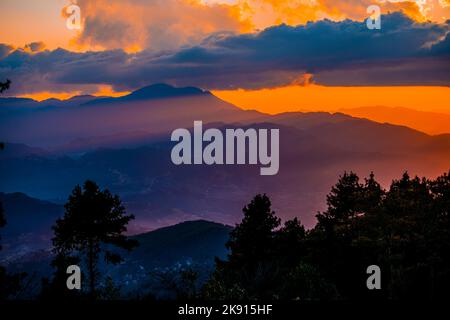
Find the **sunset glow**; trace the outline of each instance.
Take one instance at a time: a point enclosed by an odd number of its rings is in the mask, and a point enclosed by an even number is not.
[[[86,0],[45,0],[41,1],[5,0],[0,3],[1,12],[9,12],[0,19],[0,28],[7,30],[0,36],[0,61],[7,56],[1,69],[3,78],[11,78],[15,85],[7,94],[43,101],[50,98],[65,99],[78,95],[110,96],[115,97],[125,95],[142,86],[160,82],[181,86],[194,86],[211,91],[218,97],[243,109],[252,109],[272,114],[291,111],[324,111],[335,112],[344,109],[372,106],[400,107],[429,112],[450,113],[448,78],[446,58],[443,54],[450,29],[445,22],[450,16],[449,0],[414,1],[410,0],[354,0],[350,1],[330,0],[170,0],[162,2],[127,0],[99,0],[94,2]],[[380,6],[382,13],[403,13],[383,16],[384,22],[400,28],[394,32],[383,30],[384,42],[372,47],[379,37],[359,28],[368,16],[367,7],[374,3]],[[63,10],[73,3],[80,7],[82,29],[70,31],[66,26],[67,13]],[[400,40],[405,42],[388,52],[379,48],[396,43]],[[358,37],[358,41],[347,42],[350,37]],[[404,51],[397,57],[397,50]],[[419,50],[412,55],[410,50]]]
[[[396,86],[388,87],[329,87],[317,85],[291,86],[271,89],[253,90],[233,90],[213,91],[214,94],[222,99],[245,109],[252,109],[272,114],[290,111],[321,111],[336,112],[343,108],[354,108],[366,106],[377,106],[406,107],[418,110],[450,113],[450,87],[424,87],[408,86],[400,87]]]
[[[52,309],[52,302],[79,308],[83,317],[94,315],[82,303],[124,313],[166,314],[187,319],[216,319],[226,315],[252,318],[297,318],[316,303],[322,311],[322,301],[345,306],[346,316],[354,310],[353,301],[370,313],[380,305],[401,302],[399,312],[412,309],[402,301],[450,301],[450,50],[450,0],[0,0],[0,263],[0,305],[11,305],[14,316],[21,309]]]
[[[43,91],[45,92],[40,92],[29,94],[22,95],[21,97],[35,99],[33,100],[41,101],[52,98],[55,98],[61,100],[66,100],[72,97],[84,94],[87,94],[82,91],[60,92],[47,92]],[[123,96],[130,93],[130,91],[114,91],[111,86],[107,85],[98,86],[97,90],[88,94],[99,97],[104,96],[116,97]]]

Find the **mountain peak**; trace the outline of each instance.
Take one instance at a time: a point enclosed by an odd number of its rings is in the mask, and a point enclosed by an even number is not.
[[[134,91],[127,95],[119,97],[100,97],[87,102],[82,105],[101,104],[128,101],[148,100],[167,99],[173,98],[195,96],[199,97],[213,95],[209,92],[196,87],[176,87],[166,84],[162,83],[158,83],[147,86],[141,88]]]
[[[84,95],[77,95],[73,96],[66,100],[69,101],[80,100],[89,99],[93,99],[98,98],[98,97],[91,95],[88,94]]]
[[[134,91],[130,94],[123,98],[130,99],[150,99],[165,98],[187,96],[198,95],[202,95],[209,94],[209,92],[195,87],[176,87],[166,84],[162,83],[159,83],[147,86],[146,86]]]
[[[50,98],[46,99],[40,102],[45,103],[58,103],[62,101],[62,100],[55,98]]]

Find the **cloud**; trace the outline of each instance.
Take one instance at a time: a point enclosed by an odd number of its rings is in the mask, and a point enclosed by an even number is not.
[[[24,50],[28,52],[34,53],[37,52],[42,51],[45,49],[46,45],[42,42],[33,42],[28,44],[27,43],[24,47]]]
[[[450,15],[450,8],[444,0],[428,0],[424,2],[420,0],[96,0],[78,0],[84,28],[72,42],[80,48],[124,49],[131,53],[143,49],[156,51],[177,49],[181,47],[194,45],[211,33],[220,32],[246,33],[264,29],[274,25],[285,24],[293,26],[326,19],[339,22],[347,19],[362,21],[368,17],[367,8],[376,3],[384,13],[393,12],[402,12],[417,21],[430,20],[443,23]]]
[[[220,31],[227,31],[238,32],[243,30],[248,31],[248,25],[237,17],[237,7],[229,4],[216,4],[207,6],[198,0],[155,0],[151,1],[139,0],[99,0],[95,1],[85,0],[80,0],[76,3],[81,9],[81,14],[84,19],[83,30],[76,40],[79,45],[92,47],[100,46],[106,49],[114,49],[143,48],[156,51],[165,50],[172,50],[187,45],[191,45],[201,40],[209,34]]]
[[[10,78],[14,83],[11,94],[58,90],[66,92],[70,89],[84,92],[89,86],[110,85],[118,91],[134,89],[154,82],[164,82],[180,86],[191,85],[209,89],[221,89],[240,88],[252,89],[281,86],[293,83],[300,84],[315,83],[330,85],[450,85],[450,57],[449,36],[450,24],[417,23],[399,12],[382,16],[382,30],[368,30],[364,22],[346,20],[339,22],[324,20],[294,27],[285,25],[271,27],[255,34],[234,35],[229,33],[215,33],[194,46],[163,52],[145,50],[135,53],[127,53],[122,49],[80,53],[60,49],[32,54],[19,50],[11,52],[0,60],[0,78]]]
[[[2,59],[7,56],[14,50],[14,47],[10,45],[0,43],[0,59]]]

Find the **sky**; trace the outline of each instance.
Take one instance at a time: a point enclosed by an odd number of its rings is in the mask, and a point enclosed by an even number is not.
[[[450,105],[449,101],[450,93],[450,87],[428,86],[400,86],[344,87],[338,87],[314,85],[308,86],[290,86],[279,88],[256,90],[234,90],[212,91],[215,95],[240,107],[251,110],[255,109],[272,114],[283,112],[304,111],[302,112],[319,111],[339,112],[343,109],[365,107],[387,106],[394,107],[406,107],[421,111],[430,111],[450,114]]]
[[[122,95],[148,84],[163,82],[179,86],[197,86],[211,91],[219,97],[244,108],[256,109],[270,113],[299,110],[335,110],[341,108],[375,105],[410,107],[420,110],[450,111],[449,99],[450,67],[450,0],[421,0],[413,1],[391,0],[219,0],[43,0],[37,1],[1,0],[0,9],[0,79],[9,78],[14,82],[9,95],[30,97],[40,100],[52,97],[64,99],[77,94]],[[369,30],[366,25],[367,7],[372,4],[380,5],[382,13],[380,30]],[[78,4],[81,15],[81,30],[69,30],[66,26],[67,14],[65,10],[70,4]]]

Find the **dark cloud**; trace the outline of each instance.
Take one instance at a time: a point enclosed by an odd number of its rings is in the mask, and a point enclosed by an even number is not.
[[[31,42],[33,43],[26,44],[24,48],[25,51],[34,52],[38,52],[44,50],[46,46],[43,42]]]
[[[0,78],[9,78],[20,84],[14,87],[15,93],[62,90],[70,87],[74,89],[94,84],[109,84],[120,90],[136,88],[153,82],[164,82],[176,85],[192,85],[208,89],[272,87],[295,83],[305,74],[313,74],[315,83],[330,85],[450,85],[450,55],[449,38],[450,24],[416,23],[399,12],[382,16],[382,30],[367,30],[365,23],[348,20],[337,22],[324,20],[295,27],[283,25],[268,28],[257,34],[211,36],[200,45],[171,52],[144,51],[134,54],[128,54],[121,50],[110,50],[98,52],[75,53],[60,49],[32,54],[19,50],[4,54],[0,61]],[[6,50],[0,45],[0,56]]]
[[[5,58],[8,54],[14,50],[14,47],[12,46],[0,43],[0,59],[1,59]]]

